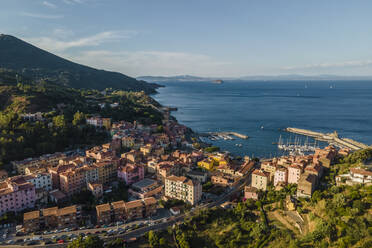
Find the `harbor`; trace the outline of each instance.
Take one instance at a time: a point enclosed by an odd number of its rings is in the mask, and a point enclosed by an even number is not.
[[[347,138],[341,138],[336,131],[332,133],[327,133],[315,132],[310,130],[295,128],[289,127],[284,130],[291,133],[292,133],[310,137],[314,138],[316,140],[320,141],[324,141],[330,144],[330,145],[334,145],[341,148],[348,148],[352,150],[357,150],[369,148],[369,146],[360,142]]]

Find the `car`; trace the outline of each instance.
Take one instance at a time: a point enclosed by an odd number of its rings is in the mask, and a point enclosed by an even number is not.
[[[39,243],[38,241],[30,241],[25,244],[28,246],[35,245]]]
[[[85,227],[80,227],[77,229],[81,230],[85,229]]]
[[[96,232],[95,230],[95,234],[97,234],[101,233],[98,229]]]
[[[12,240],[8,240],[6,243],[10,245],[14,243],[14,241]]]
[[[18,239],[17,238],[16,243],[20,243],[25,241],[22,239]]]
[[[55,235],[54,235],[50,238],[55,239],[58,237]]]
[[[105,230],[100,231],[103,233],[107,233],[107,231]]]
[[[123,234],[127,231],[124,230],[122,230],[118,232],[120,233],[118,234]]]
[[[107,228],[108,226],[109,225],[104,225],[103,228]]]
[[[101,226],[100,225],[96,225],[95,228],[100,228]]]
[[[44,243],[45,245],[52,244],[54,243],[50,240],[46,240]]]
[[[65,240],[61,239],[56,242],[59,244],[63,244],[65,242],[63,241]]]

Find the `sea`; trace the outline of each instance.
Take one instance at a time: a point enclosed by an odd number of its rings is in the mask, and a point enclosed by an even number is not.
[[[159,88],[157,94],[152,96],[164,106],[178,107],[177,111],[172,112],[173,116],[181,123],[200,133],[213,132],[232,131],[250,136],[245,140],[237,138],[233,140],[208,140],[211,144],[219,146],[221,150],[228,151],[235,155],[265,158],[284,155],[283,151],[279,150],[277,146],[280,137],[284,143],[302,142],[324,147],[324,143],[316,143],[314,140],[288,133],[282,130],[288,127],[300,128],[327,133],[337,131],[340,136],[350,138],[368,144],[372,144],[372,81],[235,81],[227,81],[221,84],[206,82],[161,82],[165,87]]]

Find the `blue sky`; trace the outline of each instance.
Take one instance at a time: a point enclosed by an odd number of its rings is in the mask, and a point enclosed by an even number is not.
[[[103,69],[119,71],[131,76],[150,75],[181,75],[186,74],[204,76],[233,76],[295,74],[305,74],[372,75],[372,1],[352,0],[198,0],[1,0],[0,17],[0,32],[16,36],[42,48],[77,62]]]

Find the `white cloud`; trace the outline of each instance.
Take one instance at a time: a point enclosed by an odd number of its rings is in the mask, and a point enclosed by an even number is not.
[[[311,69],[329,69],[334,68],[353,67],[363,67],[372,65],[372,60],[359,61],[355,60],[356,61],[349,61],[334,63],[326,63],[312,64],[300,66],[292,66],[284,67],[281,69],[288,70],[292,70]]]
[[[57,8],[57,5],[56,5],[52,3],[47,1],[43,1],[42,4],[47,7],[55,9]]]
[[[63,0],[63,2],[69,5],[80,4],[84,3],[86,1],[84,0]]]
[[[226,62],[217,61],[207,55],[190,53],[159,51],[122,51],[116,52],[104,50],[87,51],[74,55],[66,56],[70,59],[77,62],[94,67],[109,70],[116,71],[133,76],[150,75],[177,75],[182,74],[205,75],[207,74],[217,76],[222,76],[226,68],[233,64]]]
[[[66,30],[60,29],[54,29],[54,37],[45,37],[27,38],[23,38],[27,41],[32,43],[37,46],[50,51],[53,52],[63,51],[71,48],[80,47],[97,46],[103,43],[107,42],[111,42],[130,38],[136,35],[138,33],[135,31],[107,31],[99,33],[93,35],[72,40],[66,40],[67,37],[72,35],[72,33]],[[66,37],[63,36],[66,35]]]
[[[38,13],[22,12],[19,14],[22,16],[35,18],[46,19],[60,19],[64,17],[63,15],[51,15]]]

